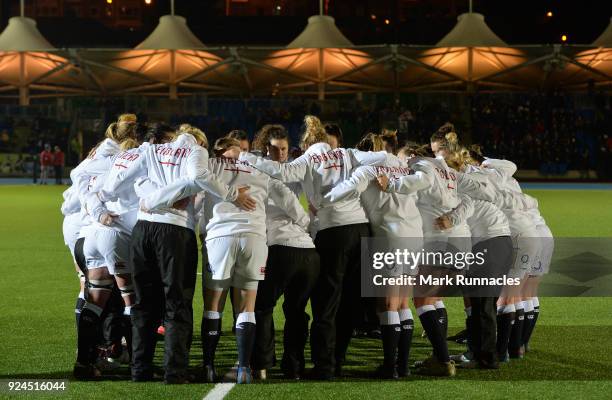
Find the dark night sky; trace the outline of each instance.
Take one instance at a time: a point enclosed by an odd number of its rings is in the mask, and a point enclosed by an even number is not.
[[[525,44],[558,43],[562,34],[568,34],[568,43],[590,44],[607,26],[612,15],[612,0],[474,0],[474,11],[483,13],[489,26],[504,40],[511,44]],[[329,13],[336,17],[337,25],[354,44],[395,43],[434,44],[454,26],[458,14],[467,11],[468,1],[455,0],[457,15],[436,5],[445,1],[415,1],[404,21],[399,21],[395,12],[390,11],[373,22],[369,17],[373,3],[379,9],[397,10],[397,0],[329,0]],[[308,14],[316,13],[317,1],[311,0],[312,6],[304,15],[257,17],[227,17],[223,15],[223,0],[176,0],[176,14],[187,16],[189,26],[204,43],[210,46],[228,44],[286,45],[305,27]],[[57,47],[131,47],[137,44],[153,30],[159,16],[169,12],[169,1],[155,0],[142,29],[134,31],[110,30],[95,21],[66,17],[58,19],[38,19],[40,31]],[[2,5],[0,27],[4,28],[10,10],[18,4],[18,0],[0,0]],[[545,14],[549,10],[553,11],[555,17],[547,18]],[[385,26],[382,21],[388,17],[391,23]],[[356,15],[359,8],[362,16]]]

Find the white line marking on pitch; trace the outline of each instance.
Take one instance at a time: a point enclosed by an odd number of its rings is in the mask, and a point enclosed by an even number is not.
[[[222,400],[231,390],[236,384],[234,383],[219,383],[215,385],[215,386],[202,400]]]

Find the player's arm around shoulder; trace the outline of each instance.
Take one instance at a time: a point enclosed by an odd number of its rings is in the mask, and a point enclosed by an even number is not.
[[[491,202],[494,202],[496,198],[496,192],[493,185],[491,184],[487,175],[480,173],[473,173],[467,174],[460,172],[456,172],[457,178],[457,186],[458,192],[467,194],[475,198]]]
[[[388,153],[384,151],[372,152],[374,151],[362,151],[355,149],[346,149],[352,159],[352,163],[354,167],[363,166],[369,166],[384,165],[387,160]]]
[[[494,169],[498,171],[502,177],[507,178],[512,177],[516,172],[518,168],[516,164],[509,160],[502,159],[486,158],[482,163],[483,167]]]
[[[361,166],[356,168],[349,178],[333,187],[324,197],[328,202],[336,202],[351,198],[358,198],[367,188],[372,181],[377,179],[378,175],[376,167],[371,166]]]
[[[114,171],[107,178],[102,190],[105,195],[111,195],[122,190],[128,185],[133,185],[137,178],[146,175],[147,173],[146,152],[140,151],[140,147],[138,152],[134,152],[132,157],[125,159],[116,158],[115,163],[120,165],[113,165]]]
[[[457,226],[463,223],[473,214],[474,210],[474,203],[473,199],[469,196],[464,194],[459,194],[460,203],[455,208],[445,215],[447,216],[453,226]]]
[[[433,172],[429,171],[417,170],[414,174],[404,175],[397,178],[388,180],[388,184],[386,188],[379,179],[379,185],[381,189],[390,193],[395,193],[408,195],[433,186],[434,182]]]
[[[266,159],[248,152],[241,152],[239,158],[240,161],[245,161],[258,170],[272,177],[280,180],[284,182],[298,182],[303,181],[310,166],[311,161],[308,153],[304,153],[299,157],[292,161],[284,163]]]
[[[310,223],[310,219],[308,215],[293,192],[285,185],[281,182],[272,178],[268,178],[268,195],[279,208],[283,209],[294,222],[306,230]]]

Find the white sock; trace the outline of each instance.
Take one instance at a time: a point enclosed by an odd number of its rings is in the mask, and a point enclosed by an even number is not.
[[[414,320],[413,319],[413,315],[411,310],[409,309],[401,309],[399,312],[399,317],[400,321]]]
[[[255,313],[253,312],[243,312],[238,315],[236,322],[236,327],[239,328],[241,323],[243,323],[243,322],[256,324]]]
[[[511,313],[516,311],[515,305],[513,304],[508,304],[510,305],[506,305],[498,306],[497,313],[500,314],[506,314]]]
[[[466,317],[471,317],[472,313],[472,307],[470,306],[471,307],[466,307],[465,310]],[[498,308],[498,313],[499,311],[499,306]]]
[[[417,314],[419,317],[423,314],[431,311],[435,311],[436,309],[434,305],[424,305],[422,306],[417,308],[416,310]]]
[[[80,291],[78,297],[79,298],[84,300],[85,299],[84,295],[84,291]]]
[[[441,309],[445,308],[445,305],[443,301],[441,300],[437,300],[439,301],[436,301],[434,305],[435,307],[435,309]]]
[[[400,324],[400,320],[399,313],[395,311],[384,311],[386,312],[382,312],[378,313],[379,321],[380,321],[380,325],[398,325]]]
[[[531,300],[534,308],[539,307],[539,301],[538,297],[533,297]]]
[[[203,318],[206,319],[220,319],[221,317],[221,313],[214,311],[205,311],[203,315]]]
[[[514,304],[516,312],[517,311],[521,309],[524,309],[525,308],[524,303],[523,301],[520,301]]]

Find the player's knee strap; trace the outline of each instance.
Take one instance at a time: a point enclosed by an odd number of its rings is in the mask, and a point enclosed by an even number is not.
[[[127,285],[120,287],[119,288],[122,297],[127,297],[131,296],[134,292],[134,288],[132,284],[128,284],[130,285]]]
[[[114,286],[114,280],[110,279],[92,279],[88,281],[88,290],[112,291],[112,290]]]

